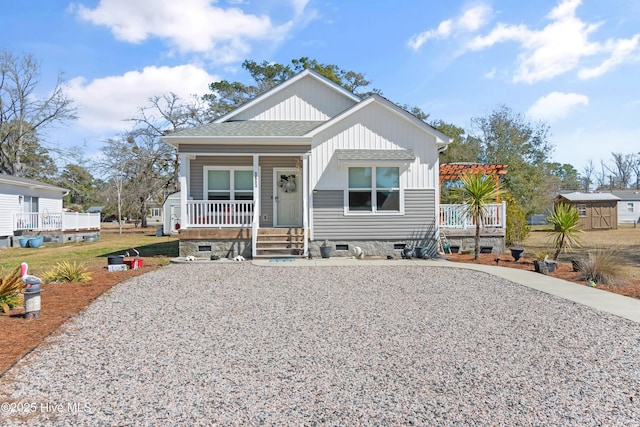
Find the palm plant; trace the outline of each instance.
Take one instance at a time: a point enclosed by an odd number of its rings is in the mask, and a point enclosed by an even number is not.
[[[7,274],[4,274],[0,268],[0,310],[7,312],[12,308],[21,304],[22,298],[20,291],[24,288],[24,284],[21,279],[19,267]]]
[[[487,205],[496,201],[503,191],[496,184],[493,177],[480,174],[468,174],[460,176],[460,187],[455,188],[453,198],[463,204],[463,215],[472,218],[476,226],[475,235],[475,260],[479,259],[480,251],[480,230],[481,226],[485,221],[489,213]]]
[[[580,217],[576,206],[563,203],[559,203],[555,205],[553,210],[549,216],[547,216],[547,221],[552,224],[554,229],[552,233],[552,237],[555,249],[553,259],[557,260],[561,252],[569,250],[574,246],[579,246],[579,241],[578,234],[582,231],[579,225]]]

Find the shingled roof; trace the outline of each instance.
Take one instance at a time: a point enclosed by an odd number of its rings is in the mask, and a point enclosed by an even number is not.
[[[270,137],[303,136],[316,127],[324,123],[324,121],[280,121],[258,120],[248,120],[246,121],[234,121],[218,123],[212,123],[201,126],[183,130],[166,136],[175,137]]]

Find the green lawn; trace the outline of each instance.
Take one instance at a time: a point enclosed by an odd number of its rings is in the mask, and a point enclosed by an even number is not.
[[[171,236],[155,237],[155,228],[141,229],[134,229],[127,225],[126,233],[118,234],[117,229],[109,228],[102,229],[99,241],[90,242],[55,244],[47,243],[39,248],[12,248],[0,249],[0,267],[6,271],[16,268],[22,262],[28,262],[31,272],[39,274],[61,261],[84,263],[90,268],[107,266],[107,255],[120,255],[128,251],[132,255],[136,254],[131,248],[136,248],[147,264],[151,262],[150,257],[157,264],[167,263],[170,259],[178,256],[178,236]]]

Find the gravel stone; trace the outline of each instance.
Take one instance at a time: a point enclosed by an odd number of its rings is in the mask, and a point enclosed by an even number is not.
[[[64,330],[21,361],[2,378],[0,424],[8,426],[31,425],[91,426],[332,425],[402,425],[635,426],[640,424],[640,324],[626,320],[476,271],[445,267],[417,266],[262,267],[244,263],[170,265],[119,284],[71,321]]]

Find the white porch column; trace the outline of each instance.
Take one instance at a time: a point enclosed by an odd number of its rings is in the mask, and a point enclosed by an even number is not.
[[[187,185],[187,178],[183,176],[179,176],[180,190],[180,199],[181,197],[180,206],[180,217],[179,221],[181,229],[185,229],[189,228],[188,214],[187,209],[187,194],[188,190]]]
[[[260,185],[259,162],[259,155],[254,153],[253,158],[253,205],[252,232],[252,257],[255,257],[257,252],[257,238],[259,226],[260,216],[260,191],[261,185]]]
[[[309,222],[309,190],[308,161],[308,155],[304,154],[302,157],[303,196],[303,234],[304,238],[303,249],[303,255],[308,257],[308,242],[309,238],[308,234]]]
[[[185,229],[189,228],[189,222],[187,206],[188,195],[189,191],[188,184],[188,179],[190,168],[190,160],[194,157],[182,154],[179,159],[179,183],[181,200],[180,201],[180,217],[179,221],[181,228]]]

